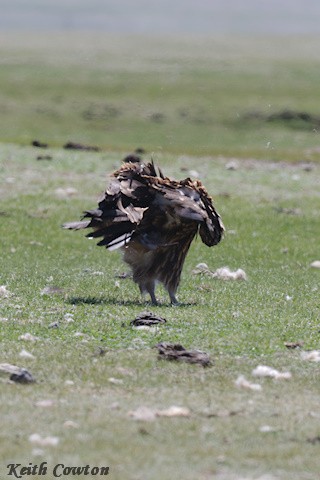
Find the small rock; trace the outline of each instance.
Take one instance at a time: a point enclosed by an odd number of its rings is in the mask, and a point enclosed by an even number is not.
[[[55,404],[56,403],[52,400],[50,399],[46,399],[44,400],[36,401],[35,406],[45,408],[50,408],[54,406]]]
[[[7,289],[5,285],[1,285],[0,288],[0,299],[1,297],[4,298],[8,298],[11,294]]]
[[[24,349],[19,353],[19,356],[22,358],[31,359],[35,359],[34,355],[33,355],[29,352]]]
[[[250,382],[242,375],[240,375],[235,382],[236,387],[241,388],[247,389],[255,391],[261,391],[262,389],[261,385]]]
[[[17,338],[20,340],[32,342],[39,340],[39,338],[35,336],[30,333],[27,332],[27,333],[21,335]]]
[[[320,350],[313,350],[311,351],[301,352],[301,356],[302,360],[305,360],[315,362],[320,362]]]
[[[290,379],[292,376],[290,372],[281,372],[275,369],[268,366],[263,365],[259,365],[252,371],[252,375],[258,377],[269,377],[277,379]]]
[[[59,438],[57,437],[51,436],[43,437],[39,434],[35,433],[31,435],[30,434],[29,439],[30,443],[40,446],[44,447],[47,446],[57,446],[59,442]]]
[[[48,327],[49,328],[59,328],[59,326],[60,326],[58,321],[53,321],[55,322],[50,323]]]

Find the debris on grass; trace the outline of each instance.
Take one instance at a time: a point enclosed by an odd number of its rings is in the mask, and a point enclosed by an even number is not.
[[[12,294],[6,289],[8,288],[4,285],[0,285],[0,298],[7,298]]]
[[[74,321],[74,314],[70,313],[66,313],[64,316],[64,320],[68,323],[73,323]]]
[[[21,368],[19,372],[11,374],[10,379],[12,381],[17,383],[26,384],[33,383],[36,381],[35,380],[31,373],[27,370],[23,368]]]
[[[206,263],[199,263],[192,272],[194,274],[202,274],[207,275],[213,278],[224,280],[247,280],[247,275],[243,269],[238,269],[235,271],[231,271],[229,267],[221,267],[214,271],[211,271]]]
[[[39,246],[41,247],[45,245],[41,242],[34,240],[33,240],[29,242],[30,245],[35,246]]]
[[[140,407],[134,411],[129,411],[127,415],[131,417],[135,420],[140,421],[154,421],[156,418],[156,411],[148,407],[142,406]]]
[[[29,439],[30,443],[43,447],[50,446],[57,446],[59,443],[59,437],[51,436],[44,437],[37,433],[36,433],[29,435]]]
[[[310,438],[307,439],[307,442],[313,444],[313,445],[318,444],[320,443],[320,435]]]
[[[279,213],[289,215],[298,216],[302,215],[302,212],[300,208],[290,208],[280,207],[276,207],[275,210],[276,211]]]
[[[14,382],[19,383],[26,384],[35,382],[35,380],[31,373],[26,369],[22,367],[18,367],[18,366],[6,363],[2,363],[4,364],[0,364],[0,374],[2,374],[9,375],[9,379]]]
[[[133,320],[130,323],[130,325],[135,327],[142,326],[148,326],[146,327],[157,325],[161,323],[166,323],[166,319],[163,318],[157,315],[147,311],[143,311]]]
[[[245,272],[241,269],[237,269],[236,271],[232,271],[227,267],[223,267],[218,269],[214,272],[214,276],[219,279],[226,280],[247,280],[247,277]]]
[[[54,400],[48,399],[44,399],[46,400],[40,400],[34,403],[36,407],[46,408],[50,408],[54,406],[55,406],[55,404]]]
[[[93,151],[96,152],[100,151],[100,148],[96,146],[85,145],[85,144],[70,141],[63,145],[63,149],[72,150]]]
[[[259,365],[252,371],[252,375],[258,377],[268,377],[278,379],[289,379],[293,376],[292,375],[291,373],[287,371],[285,372],[281,372],[271,367],[263,365]]]
[[[247,389],[255,391],[260,391],[262,390],[262,386],[259,384],[253,383],[247,380],[243,375],[239,375],[235,382],[236,387],[241,388]]]
[[[48,328],[53,329],[59,328],[60,326],[59,322],[57,321],[55,321],[51,323],[48,325]]]
[[[128,415],[135,420],[142,421],[154,421],[158,417],[188,417],[192,414],[189,409],[185,407],[175,406],[171,406],[166,409],[161,410],[157,409],[152,409],[148,407],[142,406],[137,409],[138,410],[128,412]]]
[[[57,286],[51,285],[53,286],[47,286],[42,289],[41,294],[42,295],[48,295],[63,294],[65,290]]]
[[[189,172],[188,172],[190,176],[190,177],[197,178],[197,180],[200,176],[199,172],[195,170],[189,170]]]
[[[48,144],[40,141],[38,140],[33,140],[32,142],[32,146],[39,148],[48,148]]]
[[[225,164],[225,168],[228,170],[238,170],[239,166],[239,161],[236,159],[231,159]]]
[[[297,349],[302,347],[304,343],[303,341],[299,341],[297,342],[285,342],[284,344],[286,348],[291,349]]]
[[[169,408],[162,410],[157,410],[156,412],[156,416],[161,417],[189,417],[191,413],[190,414],[190,410],[186,407],[176,406],[170,406]]]
[[[320,266],[320,260],[316,260],[314,261],[309,265],[313,268],[318,268],[319,270]]]
[[[31,342],[35,342],[40,339],[37,337],[28,332],[24,334],[23,334],[18,337],[19,340]]]
[[[212,418],[214,417],[221,418],[225,418],[234,416],[239,415],[243,413],[243,410],[227,410],[221,409],[223,410],[213,411],[208,411],[206,410],[202,412],[202,416],[203,415],[208,418]]]
[[[50,155],[38,155],[36,158],[37,161],[47,160],[51,161],[53,157]]]
[[[66,428],[71,428],[75,429],[79,428],[79,424],[71,420],[67,420],[63,423],[63,427]]]
[[[35,359],[35,356],[29,352],[24,349],[22,349],[19,354],[19,355],[21,358],[30,359]]]
[[[301,356],[302,360],[305,360],[315,362],[320,362],[320,350],[313,350],[311,351],[307,351],[301,352]]]
[[[123,384],[123,380],[122,379],[118,379],[113,377],[109,377],[108,380],[111,383],[116,385],[120,385]]]
[[[164,342],[158,344],[154,347],[158,349],[159,359],[163,359],[171,361],[181,361],[190,363],[195,364],[199,364],[205,367],[213,365],[207,353],[197,350],[186,350],[182,345],[178,344],[172,344]]]
[[[269,433],[276,432],[276,430],[272,427],[269,425],[262,425],[259,429],[260,432],[263,433]]]
[[[70,380],[66,380],[64,383],[65,386],[73,386],[74,385],[74,381]]]

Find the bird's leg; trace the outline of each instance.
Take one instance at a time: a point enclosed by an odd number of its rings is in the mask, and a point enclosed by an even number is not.
[[[179,303],[175,295],[175,292],[171,290],[168,291],[170,298],[171,303],[174,307],[175,306],[179,305]]]
[[[155,293],[155,283],[154,281],[150,281],[150,282],[142,284],[139,284],[140,291],[143,297],[146,291],[147,292],[148,292],[150,296],[152,304],[154,305],[158,305],[157,298],[156,300]]]
[[[154,281],[150,281],[146,286],[146,288],[150,296],[152,304],[154,305],[158,305],[157,298],[156,300],[155,293],[155,283]]]

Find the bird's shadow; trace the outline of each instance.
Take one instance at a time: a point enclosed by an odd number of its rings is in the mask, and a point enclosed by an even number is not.
[[[173,305],[169,303],[159,303],[158,305],[154,305],[150,302],[139,300],[121,300],[118,298],[112,297],[98,296],[100,297],[92,296],[73,296],[66,299],[67,303],[74,305],[110,305],[129,306],[152,307],[170,307],[174,308],[195,306],[197,304],[194,302],[182,303],[178,303],[178,305]]]

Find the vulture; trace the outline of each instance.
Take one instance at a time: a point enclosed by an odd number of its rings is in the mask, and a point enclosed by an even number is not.
[[[219,243],[225,230],[219,215],[215,209],[211,198],[200,181],[188,178],[178,181],[165,177],[160,169],[155,166],[153,161],[148,163],[127,161],[111,175],[109,184],[96,209],[85,211],[81,221],[67,223],[62,226],[70,230],[91,229],[86,237],[99,239],[98,246],[104,246],[109,250],[122,249],[123,259],[131,268],[134,282],[138,283],[142,296],[146,293],[150,295],[152,304],[157,305],[155,287],[158,282],[163,284],[169,295],[172,304],[177,305],[176,293],[185,259],[192,241],[198,232],[203,243],[210,247]]]

